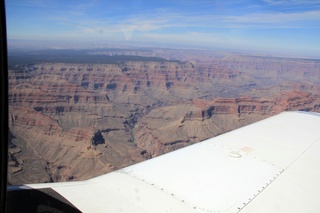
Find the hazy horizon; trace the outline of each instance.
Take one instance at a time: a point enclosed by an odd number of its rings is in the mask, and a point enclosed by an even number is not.
[[[32,46],[37,47],[76,48],[89,47],[94,48],[122,46],[131,46],[200,49],[246,51],[251,51],[270,54],[290,56],[319,58],[320,35],[320,0],[277,0],[243,1],[233,0],[226,2],[217,0],[213,1],[207,0],[195,1],[189,0],[165,1],[157,2],[145,0],[123,0],[103,2],[98,0],[86,1],[57,1],[29,0],[23,1],[12,0],[6,1],[7,29],[9,44],[9,48],[13,46]]]

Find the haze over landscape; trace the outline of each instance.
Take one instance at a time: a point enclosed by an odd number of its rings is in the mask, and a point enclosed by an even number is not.
[[[101,47],[101,45],[112,45],[115,41],[120,45],[141,45],[171,47],[216,48],[265,52],[271,54],[280,54],[298,56],[310,56],[319,58],[320,34],[319,22],[320,18],[320,2],[316,0],[250,0],[244,1],[232,0],[228,1],[210,0],[204,0],[194,1],[190,0],[162,1],[137,0],[101,1],[97,0],[83,1],[26,0],[22,2],[18,0],[6,1],[9,45],[13,45],[17,42],[26,45],[31,41],[38,41],[31,46],[60,47]]]
[[[9,127],[10,131],[9,152],[9,183],[14,184],[82,180],[116,170],[204,140],[284,111],[295,110],[320,112],[320,56],[318,48],[320,44],[320,1],[277,0],[241,1],[154,1],[141,0],[99,1],[44,1],[38,0],[22,1],[6,0],[9,50]]]

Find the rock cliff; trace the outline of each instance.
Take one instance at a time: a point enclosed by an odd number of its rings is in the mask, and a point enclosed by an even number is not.
[[[120,168],[203,140],[278,113],[287,110],[320,111],[320,63],[315,60],[286,59],[232,55],[217,55],[211,57],[203,54],[195,57],[193,61],[121,61],[111,64],[38,63],[21,66],[9,71],[9,103],[10,107],[9,122],[12,134],[10,146],[10,183],[43,182],[73,180],[82,180]],[[191,59],[183,52],[179,52],[178,57]],[[166,52],[167,56],[173,57],[172,52]]]
[[[314,96],[310,93],[293,91],[278,95],[272,99],[243,97],[237,98],[217,98],[211,101],[200,99],[194,99],[191,105],[178,105],[158,108],[153,110],[139,121],[136,132],[136,142],[138,146],[145,149],[154,157],[175,149],[183,147],[190,144],[204,140],[223,133],[271,116],[284,111],[302,110],[305,111],[319,111],[320,96]]]

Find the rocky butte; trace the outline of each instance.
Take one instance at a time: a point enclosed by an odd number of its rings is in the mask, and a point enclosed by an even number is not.
[[[9,166],[9,181],[13,184],[76,180],[83,180],[139,162],[203,140],[287,110],[299,110],[320,112],[320,62],[316,60],[293,59],[227,54],[209,52],[197,54],[193,51],[178,51],[174,59],[174,50],[161,51],[145,51],[142,58],[131,60],[125,59],[107,63],[67,62],[49,62],[43,61],[21,65],[11,66],[9,73],[9,123],[10,133]],[[101,51],[103,52],[90,52],[91,56],[111,57],[115,52]],[[161,60],[144,56],[162,56]],[[139,54],[133,50],[127,54]]]

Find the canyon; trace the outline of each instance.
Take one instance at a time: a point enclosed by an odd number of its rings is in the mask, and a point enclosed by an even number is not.
[[[137,163],[204,140],[285,111],[295,110],[320,112],[320,61],[311,59],[294,59],[219,52],[166,50],[143,51],[129,50],[95,51],[91,50],[90,56],[110,57],[114,55],[133,55],[141,57],[134,60],[122,58],[110,63],[64,62],[57,60],[53,62],[44,61],[12,66],[9,71],[9,127],[10,131],[9,154],[9,182],[13,184],[83,180]]]

